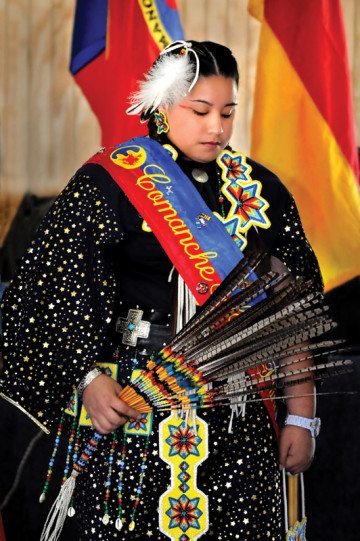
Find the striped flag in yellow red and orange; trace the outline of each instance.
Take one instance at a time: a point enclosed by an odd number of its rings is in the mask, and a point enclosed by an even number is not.
[[[261,27],[252,128],[252,143],[251,156],[271,169],[279,176],[294,196],[300,212],[305,231],[318,258],[327,290],[339,285],[360,274],[360,216],[359,171],[345,34],[340,0],[249,0],[249,11],[261,21]]]

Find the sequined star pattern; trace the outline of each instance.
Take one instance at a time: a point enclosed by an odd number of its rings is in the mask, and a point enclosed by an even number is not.
[[[167,281],[172,265],[154,235],[141,230],[142,218],[102,168],[85,166],[72,179],[42,223],[23,260],[17,275],[3,297],[5,370],[2,392],[45,428],[58,421],[76,386],[95,361],[118,363],[119,384],[124,385],[130,377],[135,350],[117,344],[114,329],[117,318],[136,306],[147,311],[146,319],[164,325],[169,323],[172,285]],[[277,541],[283,537],[281,489],[277,458],[277,440],[263,403],[247,403],[245,417],[234,418],[232,434],[228,432],[230,413],[228,409],[201,412],[209,427],[209,455],[197,470],[197,486],[208,498],[209,529],[202,539],[224,541]],[[126,454],[122,461],[122,428],[115,439],[105,436],[89,464],[86,474],[78,478],[74,504],[82,541],[138,540],[151,539],[165,541],[169,539],[159,531],[159,498],[169,487],[170,469],[159,457],[158,426],[165,414],[156,412],[151,429],[149,449],[145,449],[146,438],[133,434],[126,437]],[[251,170],[262,185],[261,195],[271,204],[267,212],[272,226],[255,232],[270,254],[277,256],[296,276],[317,277],[317,288],[321,290],[321,278],[316,260],[303,231],[295,203],[290,195],[272,173],[250,159],[239,160],[231,164],[228,180],[251,184],[251,178],[244,178]],[[171,503],[172,517],[165,515],[170,522],[181,508],[185,528],[179,541],[189,541],[197,530],[194,525],[205,517],[197,515],[195,497],[191,494],[188,470],[184,467],[175,478],[184,494]],[[184,455],[193,458],[200,443],[195,432],[184,429],[170,434],[176,459]],[[122,499],[121,532],[115,528],[118,512],[120,486]],[[109,523],[103,524],[104,502],[108,495]],[[137,512],[134,531],[128,530],[136,502]],[[247,233],[248,247],[255,246],[252,227]],[[78,406],[73,402],[69,406],[71,422]],[[214,206],[208,201],[211,210],[219,210],[215,191]],[[83,439],[89,439],[90,429],[83,427]],[[229,233],[236,236],[240,231],[234,226]],[[230,203],[227,199],[223,204],[229,211]],[[118,442],[111,454],[112,441]],[[144,476],[144,483],[139,487],[140,476]]]
[[[112,320],[115,297],[115,279],[113,269],[104,265],[103,246],[122,241],[122,234],[114,212],[102,191],[85,173],[75,176],[54,204],[41,225],[37,236],[32,242],[18,272],[5,298],[4,315],[4,343],[16,341],[16,346],[5,350],[5,380],[8,372],[12,374],[8,392],[5,384],[3,391],[22,407],[44,428],[60,417],[60,413],[72,394],[72,388],[92,366],[95,359],[99,357],[108,326]]]

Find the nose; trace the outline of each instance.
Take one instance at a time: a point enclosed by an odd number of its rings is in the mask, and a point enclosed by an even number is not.
[[[209,129],[210,133],[215,133],[213,134],[219,135],[223,133],[224,131],[222,121],[223,120],[220,114],[214,112],[214,113],[210,118]]]

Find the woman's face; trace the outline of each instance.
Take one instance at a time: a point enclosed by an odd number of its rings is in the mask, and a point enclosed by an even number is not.
[[[163,109],[167,115],[169,127],[168,138],[190,159],[204,163],[214,160],[220,152],[228,143],[232,133],[236,102],[236,85],[233,79],[215,75],[207,77],[201,77],[193,88],[180,103]]]

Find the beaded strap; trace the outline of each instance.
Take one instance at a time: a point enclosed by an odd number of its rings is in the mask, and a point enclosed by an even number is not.
[[[92,437],[86,446],[77,462],[74,464],[73,469],[71,476],[75,478],[83,471],[93,453],[96,449],[98,444],[101,440],[103,438],[103,434],[99,433],[95,431]]]

